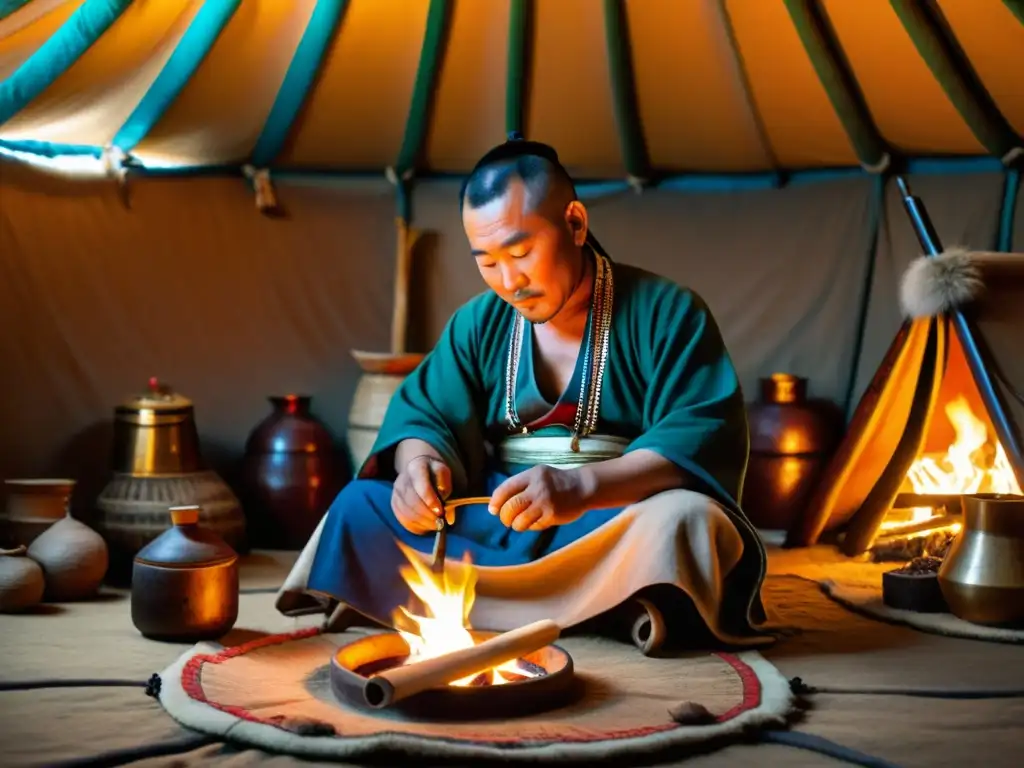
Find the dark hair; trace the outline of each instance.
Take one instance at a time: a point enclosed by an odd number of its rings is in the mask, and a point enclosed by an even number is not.
[[[471,209],[479,208],[503,196],[513,180],[518,179],[525,185],[529,199],[537,203],[545,200],[552,187],[561,187],[571,190],[572,199],[576,199],[575,187],[568,173],[558,160],[557,152],[550,146],[539,142],[525,141],[518,132],[509,133],[508,141],[488,151],[476,164],[461,186],[459,199],[460,213],[467,202]]]

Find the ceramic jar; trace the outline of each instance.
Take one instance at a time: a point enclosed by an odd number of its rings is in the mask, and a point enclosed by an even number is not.
[[[63,518],[52,525],[29,545],[27,554],[41,566],[45,577],[45,599],[49,602],[63,602],[87,599],[96,595],[106,575],[109,563],[108,549],[101,535],[67,513]]]
[[[192,505],[170,508],[172,526],[140,550],[134,559],[131,590],[131,613],[133,624],[144,636],[154,639],[181,642],[192,642],[220,637],[232,628],[238,616],[239,585],[238,554],[214,531],[199,525],[200,507]]]
[[[7,498],[4,513],[0,520],[0,546],[15,547],[30,544],[49,527],[66,515],[75,483],[73,479],[26,478],[4,480]]]
[[[26,548],[22,546],[11,550],[0,550],[0,613],[14,613],[34,607],[40,603],[44,594],[45,583],[42,568],[33,560],[26,556]]]

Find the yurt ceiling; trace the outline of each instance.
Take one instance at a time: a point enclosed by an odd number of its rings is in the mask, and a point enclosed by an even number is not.
[[[393,179],[464,173],[480,154],[513,130],[554,145],[577,178],[642,184],[682,178],[777,174],[843,168],[879,173],[913,160],[1009,165],[1020,159],[1024,122],[1024,0],[0,0],[0,150],[12,157],[66,166],[111,164],[160,173],[244,168],[283,172],[387,174]]]

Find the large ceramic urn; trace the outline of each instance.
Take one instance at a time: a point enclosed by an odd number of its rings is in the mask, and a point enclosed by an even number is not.
[[[247,439],[244,464],[244,497],[250,541],[254,546],[275,549],[299,550],[306,544],[333,500],[348,479],[348,473],[330,430],[311,413],[312,397],[291,394],[268,397],[272,410],[254,429]]]
[[[153,380],[145,393],[130,398],[115,409],[112,462],[113,476],[97,500],[98,515],[96,525],[110,547],[111,573],[123,577],[129,573],[135,554],[172,525],[169,508],[194,505],[201,507],[203,526],[216,532],[235,549],[242,551],[246,548],[245,519],[238,499],[221,477],[203,464],[192,400]]]

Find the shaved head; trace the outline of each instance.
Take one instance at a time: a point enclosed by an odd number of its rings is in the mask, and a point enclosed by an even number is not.
[[[587,265],[583,252],[588,230],[587,211],[577,197],[574,184],[551,148],[539,144],[510,142],[486,156],[473,170],[462,186],[460,193],[460,211],[472,254],[486,284],[532,323],[543,324],[559,315],[586,277]]]
[[[531,155],[524,156],[502,159],[478,166],[463,184],[460,200],[460,210],[480,208],[506,196],[514,182],[522,183],[523,190],[523,213],[536,213],[550,220],[554,217],[561,220],[568,205],[577,198],[573,182],[561,166],[542,157]]]

